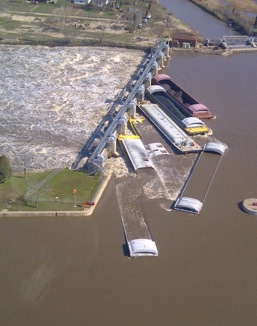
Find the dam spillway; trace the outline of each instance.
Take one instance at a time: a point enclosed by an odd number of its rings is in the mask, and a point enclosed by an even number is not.
[[[99,166],[97,158],[105,148],[107,139],[110,135],[114,133],[117,128],[119,121],[130,108],[130,103],[135,100],[138,94],[142,91],[142,87],[149,78],[149,73],[152,75],[156,74],[158,70],[158,63],[157,61],[161,53],[165,53],[167,58],[169,58],[169,47],[167,41],[163,41],[149,54],[145,57],[138,70],[138,79],[135,81],[130,81],[126,88],[123,90],[115,102],[123,103],[119,109],[120,110],[115,111],[113,107],[109,110],[113,113],[115,112],[115,116],[110,118],[110,123],[107,129],[99,139],[99,142],[96,148],[95,148],[88,161],[88,165],[89,173],[92,174],[99,170]]]

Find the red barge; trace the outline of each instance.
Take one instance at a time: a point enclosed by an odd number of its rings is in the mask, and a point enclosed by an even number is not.
[[[211,119],[215,118],[215,115],[204,105],[198,102],[178,86],[177,84],[172,81],[171,77],[165,74],[158,74],[152,78],[152,84],[162,86],[170,96],[172,96],[176,101],[180,102],[191,115],[200,119]]]

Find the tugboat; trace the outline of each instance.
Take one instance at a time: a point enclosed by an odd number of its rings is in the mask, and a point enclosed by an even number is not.
[[[170,96],[162,86],[156,85],[150,85],[146,90],[146,97],[150,102],[155,103],[174,121],[183,129],[187,134],[192,136],[199,134],[209,134],[212,132],[206,125],[203,121],[189,113],[181,103],[177,101],[171,96]]]

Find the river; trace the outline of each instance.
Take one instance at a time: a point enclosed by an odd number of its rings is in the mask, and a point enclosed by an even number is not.
[[[172,2],[169,0],[160,0],[160,3],[164,6],[178,18],[186,23],[193,29],[199,32],[204,38],[215,39],[220,38],[221,36],[235,34],[237,33],[231,29],[228,25],[218,20],[213,16],[210,15],[199,7],[187,0],[173,0]]]
[[[257,144],[256,129],[256,94],[257,76],[255,72],[256,54],[236,54],[226,57],[217,55],[183,54],[174,52],[168,66],[164,70],[180,85],[202,102],[211,108],[218,118],[206,123],[213,131],[212,137],[221,140],[229,146],[222,160],[200,214],[195,216],[186,213],[170,211],[167,206],[175,197],[193,160],[191,155],[170,158],[173,165],[163,174],[169,196],[159,195],[159,184],[155,185],[153,175],[143,171],[136,177],[132,172],[131,177],[112,179],[93,215],[86,218],[2,218],[0,232],[1,264],[1,309],[0,320],[2,325],[19,326],[49,325],[98,326],[142,325],[153,326],[255,326],[257,322],[257,256],[256,217],[244,213],[240,208],[240,204],[245,198],[257,196],[256,179]],[[122,205],[126,205],[125,196],[135,196],[135,205],[130,209],[137,209],[144,217],[159,250],[159,257],[129,258],[121,220],[120,199],[121,192],[124,200]],[[181,3],[180,10],[190,8],[191,15],[198,22],[197,13],[188,1],[176,0],[177,4]],[[205,34],[211,36],[212,29],[206,16]],[[224,35],[222,31],[214,36]]]

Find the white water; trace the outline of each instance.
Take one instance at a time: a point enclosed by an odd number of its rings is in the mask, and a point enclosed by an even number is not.
[[[126,84],[144,55],[141,51],[135,51],[111,48],[69,47],[58,47],[54,48],[26,46],[2,46],[0,48],[0,153],[5,154],[10,160],[13,169],[19,170],[25,166],[29,169],[39,169],[63,167],[69,167],[75,160],[78,152],[104,116],[115,98]]]

